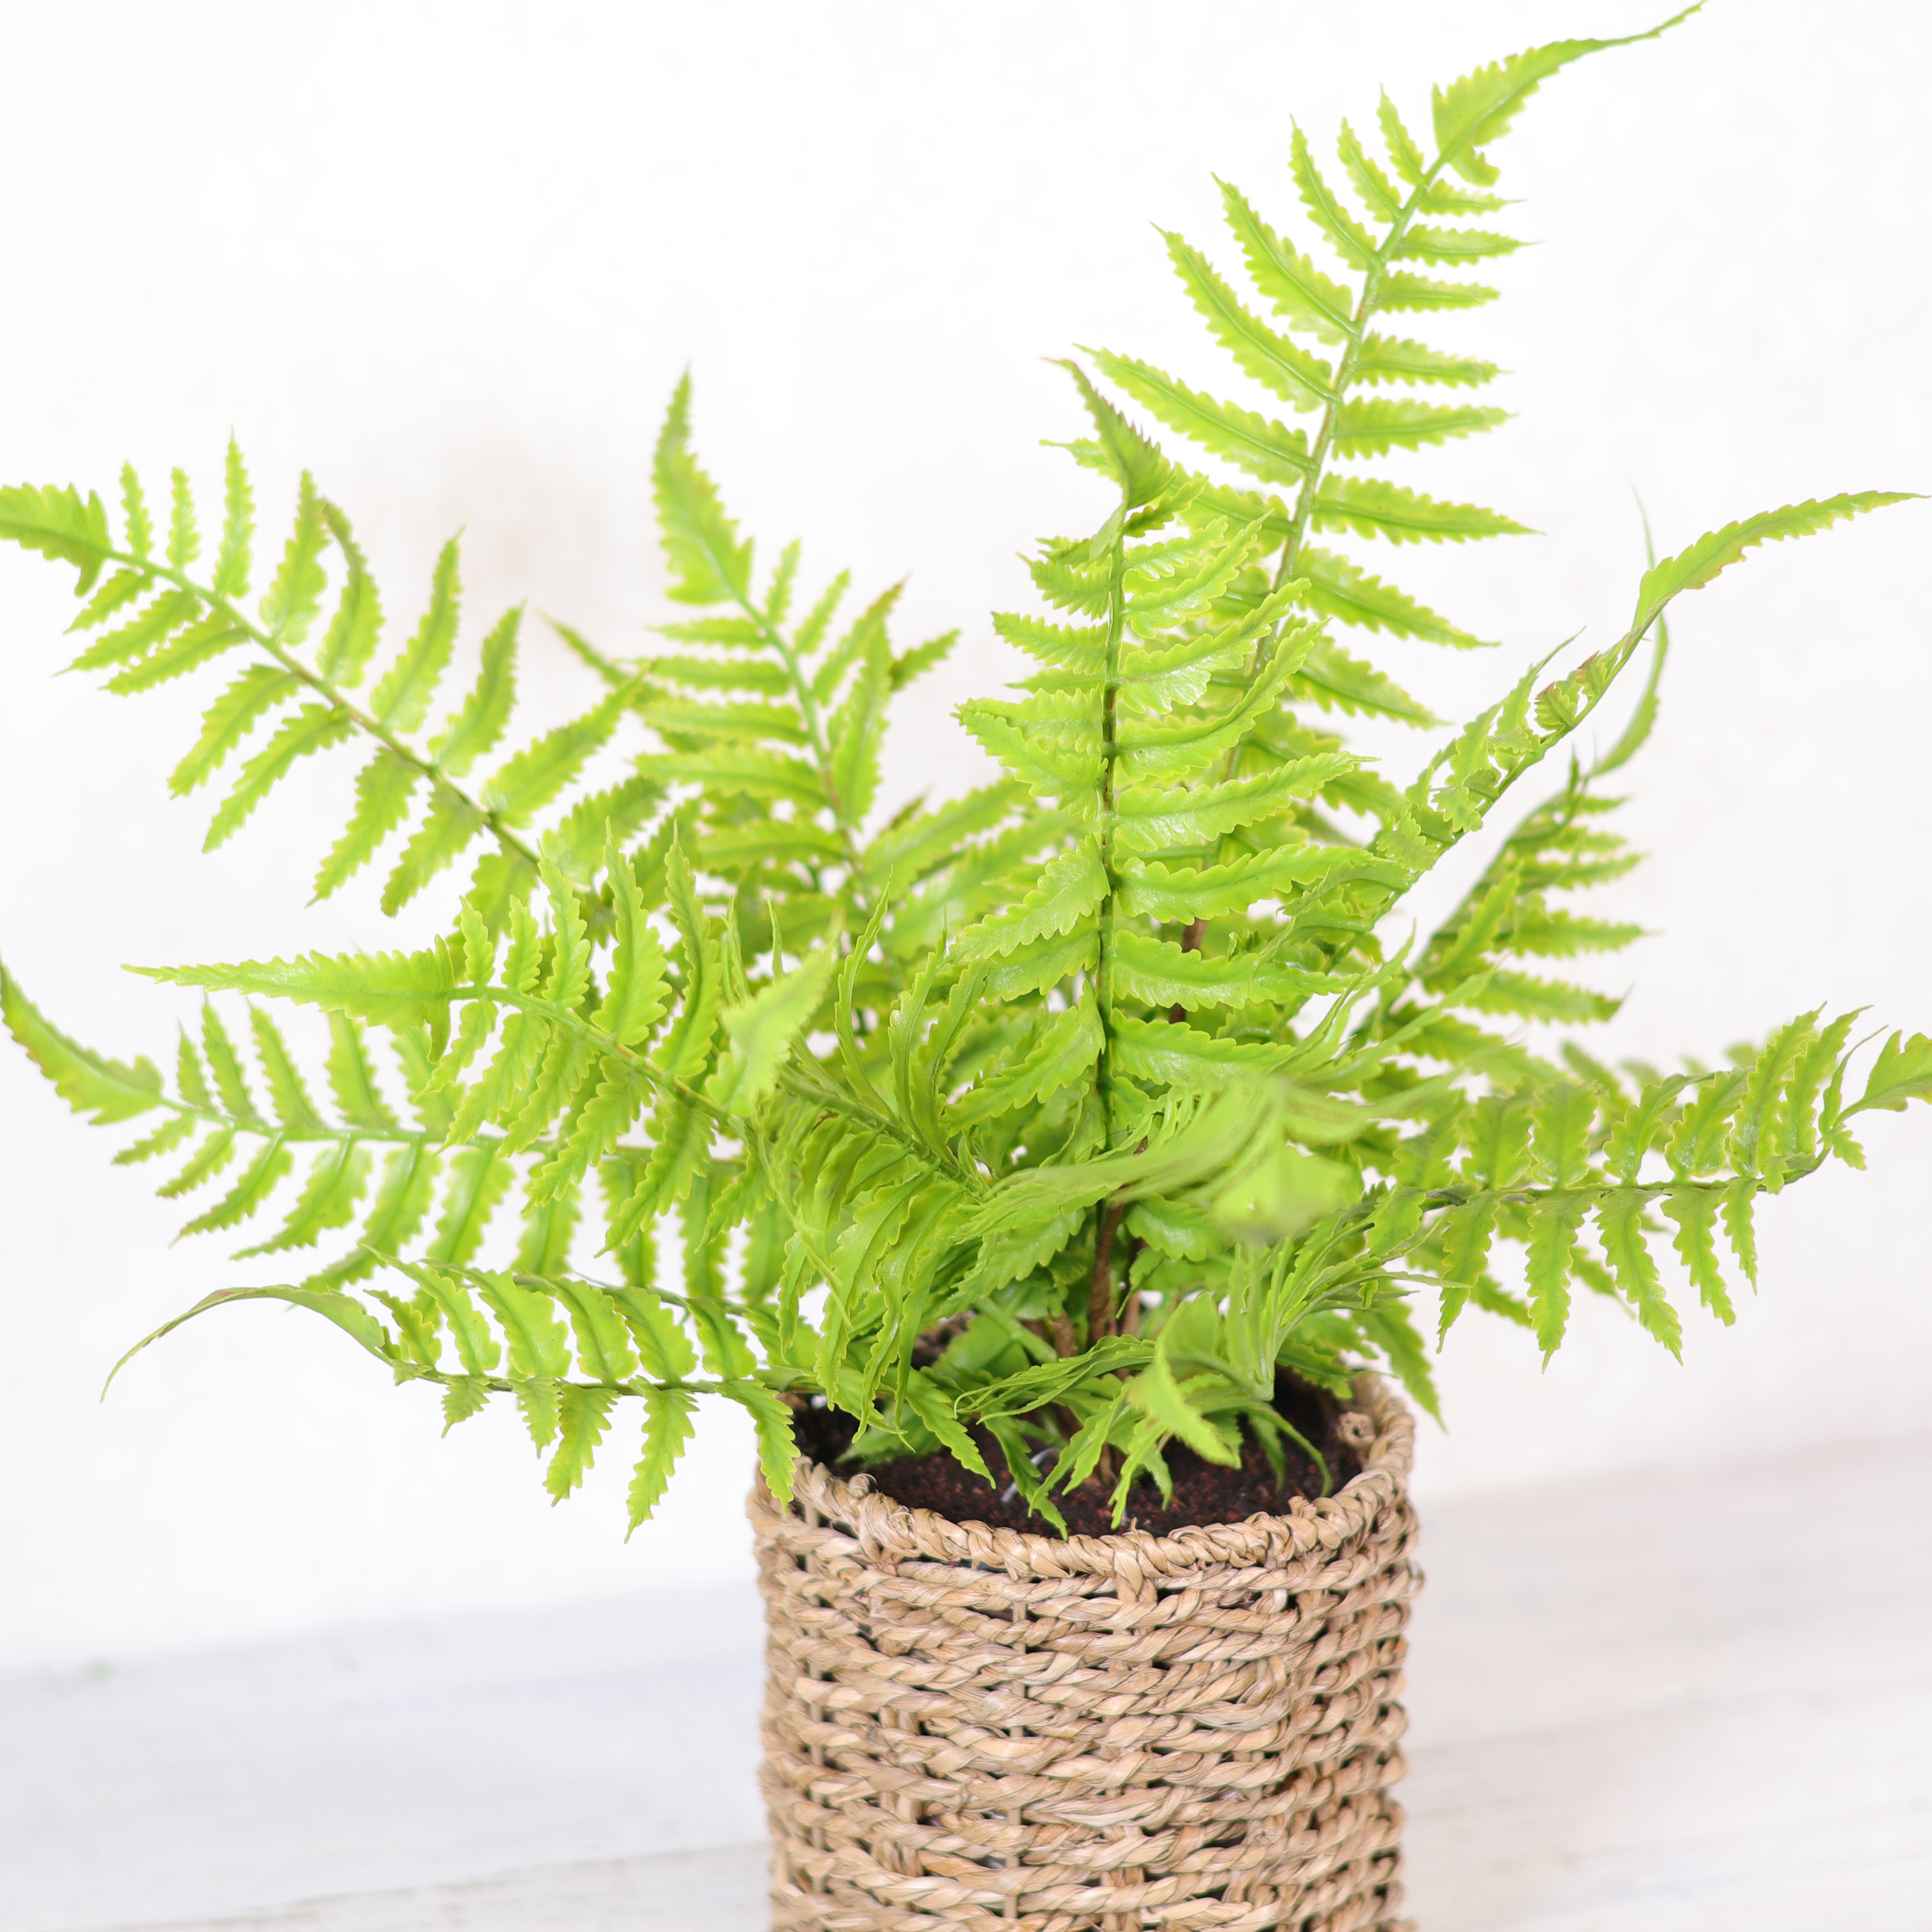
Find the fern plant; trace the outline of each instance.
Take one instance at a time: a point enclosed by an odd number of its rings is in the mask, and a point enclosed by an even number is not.
[[[1414,340],[1406,318],[1492,300],[1463,270],[1508,255],[1490,148],[1544,80],[1613,41],[1564,40],[1480,69],[1436,93],[1428,142],[1383,98],[1372,139],[1343,124],[1335,176],[1298,130],[1290,167],[1319,262],[1228,184],[1222,199],[1242,282],[1178,235],[1168,250],[1209,335],[1289,423],[1105,348],[1067,366],[1091,431],[1066,446],[1103,494],[1096,528],[1042,542],[1030,567],[1040,608],[993,622],[1038,668],[1013,695],[960,711],[1004,775],[963,798],[879,812],[880,746],[892,699],[954,641],[895,648],[891,590],[852,613],[845,575],[809,590],[796,544],[763,571],[690,448],[688,381],[674,396],[655,456],[656,498],[677,620],[651,655],[620,658],[561,630],[604,688],[596,706],[493,764],[513,718],[519,613],[488,631],[467,693],[430,730],[458,637],[458,549],[443,551],[422,619],[398,645],[346,517],[305,478],[273,578],[250,603],[256,529],[248,473],[232,446],[212,566],[187,478],[175,472],[164,523],[129,470],[116,516],[74,488],[0,491],[0,536],[77,568],[82,668],[128,694],[223,663],[226,676],[172,788],[226,783],[207,842],[233,836],[298,760],[343,747],[359,760],[349,824],[319,860],[318,898],[382,856],[392,914],[460,860],[472,866],[454,927],[419,950],[141,970],[209,996],[172,1076],[78,1045],[4,980],[6,1022],[70,1104],[102,1124],[145,1123],[118,1162],[170,1161],[164,1196],[220,1190],[188,1232],[267,1228],[238,1251],[288,1278],[220,1287],[188,1312],[267,1297],[324,1316],[403,1381],[437,1386],[450,1424],[512,1397],[564,1496],[632,1402],[633,1525],[662,1495],[706,1396],[750,1412],[772,1489],[788,1492],[796,1401],[818,1396],[853,1418],[860,1462],[947,1452],[982,1476],[994,1457],[1038,1518],[1100,1474],[1119,1516],[1177,1442],[1223,1463],[1295,1436],[1274,1402],[1280,1368],[1338,1391],[1365,1365],[1389,1370],[1432,1412],[1428,1353],[1471,1304],[1522,1326],[1546,1357],[1562,1343],[1575,1287],[1612,1298],[1674,1354],[1680,1320],[1660,1261],[1667,1244],[1705,1307],[1732,1320],[1720,1245],[1753,1277],[1753,1203],[1834,1158],[1862,1165],[1854,1118],[1932,1096],[1932,1040],[1892,1034],[1858,1083],[1849,1015],[1803,1014],[1724,1066],[1607,1067],[1576,1036],[1616,1006],[1550,963],[1627,945],[1636,929],[1574,910],[1572,898],[1630,866],[1603,785],[1641,746],[1654,717],[1669,608],[1747,552],[1900,500],[1870,492],[1774,509],[1705,535],[1643,574],[1624,635],[1560,672],[1540,663],[1460,729],[1438,724],[1370,656],[1376,633],[1465,650],[1479,640],[1325,541],[1472,542],[1519,532],[1501,513],[1425,495],[1361,466],[1495,428],[1491,364]],[[1484,836],[1493,856],[1455,911],[1426,939],[1401,938],[1406,896],[1466,841]],[[1349,750],[1336,724],[1361,715],[1438,735],[1402,785]],[[268,1010],[288,1003],[327,1016],[325,1106]],[[1609,753],[1586,760],[1576,735],[1634,665],[1642,694]],[[626,775],[593,788],[586,768],[623,744]],[[1516,787],[1555,764],[1560,775],[1524,810]],[[1131,410],[1193,446],[1162,447]]]

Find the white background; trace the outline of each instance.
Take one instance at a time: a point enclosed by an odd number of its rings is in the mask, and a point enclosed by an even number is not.
[[[1105,343],[1223,385],[1148,224],[1180,227],[1215,250],[1215,172],[1294,225],[1284,163],[1291,114],[1328,146],[1340,114],[1370,121],[1378,82],[1423,125],[1428,83],[1538,39],[1647,26],[1658,10],[1625,0],[1385,0],[1372,9],[1284,4],[122,4],[0,9],[6,302],[0,308],[0,474],[107,488],[122,459],[214,477],[231,425],[250,452],[271,529],[305,464],[356,518],[398,628],[412,617],[440,541],[464,526],[472,634],[520,598],[626,650],[661,611],[645,479],[657,414],[680,368],[695,364],[701,446],[751,528],[874,586],[910,572],[905,639],[961,624],[964,647],[908,705],[892,757],[898,793],[972,780],[950,706],[1003,674],[982,614],[1024,596],[1017,550],[1096,514],[1091,487],[1040,440],[1077,433],[1065,382],[1041,357]],[[1905,0],[1723,0],[1663,43],[1603,56],[1552,83],[1498,152],[1530,249],[1500,268],[1507,299],[1455,332],[1514,371],[1501,396],[1521,421],[1413,469],[1420,488],[1498,504],[1548,535],[1414,560],[1393,573],[1505,650],[1472,663],[1403,647],[1391,668],[1445,710],[1466,712],[1579,626],[1614,637],[1642,562],[1634,484],[1667,547],[1751,509],[1846,488],[1932,488],[1924,333],[1932,21]],[[312,1318],[250,1307],[199,1323],[142,1358],[99,1407],[104,1370],[145,1329],[233,1276],[212,1240],[168,1246],[178,1221],[8,1047],[0,1055],[0,1252],[8,1396],[0,1408],[0,1665],[70,1662],[394,1615],[554,1603],[744,1575],[742,1432],[717,1418],[658,1522],[624,1545],[617,1467],[553,1510],[509,1417],[485,1416],[439,1445],[433,1397],[388,1389],[364,1358]],[[1616,1052],[1716,1052],[1823,999],[1932,1027],[1923,860],[1932,821],[1922,556],[1932,506],[1911,506],[1754,562],[1685,605],[1660,727],[1631,778],[1633,831],[1654,859],[1614,891],[1615,910],[1654,930],[1607,982],[1635,991],[1606,1039]],[[346,808],[350,765],[319,766],[212,859],[198,853],[209,805],[165,795],[205,688],[122,701],[64,679],[65,572],[0,556],[0,955],[56,1020],[106,1050],[164,1055],[184,1006],[118,967],[397,940],[364,890],[307,912],[308,879]],[[1424,1487],[1442,1493],[1923,1429],[1932,1352],[1922,1216],[1928,1124],[1880,1116],[1869,1175],[1824,1175],[1762,1212],[1762,1291],[1729,1335],[1694,1313],[1682,1369],[1601,1304],[1546,1375],[1517,1331],[1460,1328],[1443,1364],[1452,1433],[1425,1444]],[[578,674],[533,652],[529,681],[545,718],[588,696]]]

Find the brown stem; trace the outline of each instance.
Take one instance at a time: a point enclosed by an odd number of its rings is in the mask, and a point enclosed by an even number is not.
[[[1088,1346],[1115,1333],[1112,1272],[1112,1252],[1116,1234],[1126,1206],[1124,1202],[1108,1202],[1100,1212],[1088,1306]]]

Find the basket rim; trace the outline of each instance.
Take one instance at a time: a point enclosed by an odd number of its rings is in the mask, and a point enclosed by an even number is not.
[[[975,1522],[962,1523],[878,1492],[866,1474],[845,1479],[802,1454],[795,1464],[790,1508],[781,1510],[760,1478],[754,1495],[754,1512],[855,1538],[867,1558],[874,1562],[929,1562],[1004,1569],[1016,1576],[1054,1577],[1082,1574],[1118,1575],[1125,1568],[1160,1576],[1212,1568],[1274,1568],[1318,1550],[1331,1552],[1362,1536],[1388,1508],[1403,1505],[1414,1441],[1414,1417],[1385,1378],[1365,1372],[1356,1378],[1352,1407],[1366,1415],[1374,1431],[1359,1472],[1334,1495],[1311,1501],[1296,1497],[1282,1515],[1254,1515],[1240,1522],[1184,1526],[1161,1535],[1136,1529],[1062,1538]]]

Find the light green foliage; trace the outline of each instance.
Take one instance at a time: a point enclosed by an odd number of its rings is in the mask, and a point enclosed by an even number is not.
[[[1461,650],[1478,639],[1328,542],[1461,542],[1522,532],[1507,515],[1360,470],[1496,428],[1492,363],[1415,340],[1402,319],[1491,300],[1466,269],[1506,260],[1490,149],[1542,81],[1606,42],[1564,41],[1480,70],[1436,93],[1430,142],[1386,99],[1324,159],[1300,130],[1290,143],[1300,238],[1223,184],[1234,264],[1169,235],[1170,260],[1245,400],[1108,349],[1070,365],[1086,428],[1067,449],[1100,483],[1100,522],[1029,560],[1040,608],[992,620],[1034,668],[1015,693],[960,708],[1004,776],[964,799],[881,808],[880,748],[892,699],[952,643],[894,644],[895,588],[865,601],[808,576],[796,544],[764,570],[692,448],[688,380],[672,400],[652,472],[676,618],[634,659],[556,628],[598,687],[596,703],[508,754],[521,614],[488,631],[468,693],[428,728],[462,643],[458,550],[444,550],[419,621],[386,652],[382,603],[345,518],[305,478],[270,586],[250,608],[254,497],[238,452],[229,452],[216,562],[204,575],[194,494],[176,472],[164,541],[130,470],[119,516],[73,488],[0,490],[0,535],[77,568],[82,666],[129,692],[229,659],[173,790],[230,776],[208,842],[235,834],[299,759],[345,744],[358,759],[348,825],[321,862],[320,897],[392,848],[381,903],[394,912],[480,846],[455,920],[418,950],[146,969],[211,997],[170,1078],[82,1048],[1,980],[7,1024],[75,1109],[142,1130],[117,1160],[166,1163],[165,1197],[227,1187],[188,1224],[304,1259],[300,1280],[222,1289],[190,1311],[266,1296],[320,1313],[404,1380],[437,1383],[448,1426],[508,1394],[543,1453],[550,1494],[572,1493],[634,1396],[631,1523],[655,1506],[707,1395],[748,1412],[772,1488],[788,1485],[793,1400],[820,1397],[857,1419],[860,1460],[946,1450],[983,1474],[998,1462],[1048,1522],[1059,1492],[1098,1476],[1123,1510],[1136,1481],[1168,1486],[1172,1444],[1222,1462],[1293,1438],[1272,1400],[1283,1369],[1340,1391],[1363,1366],[1388,1369],[1433,1411],[1424,1327],[1442,1336],[1472,1306],[1522,1326],[1545,1356],[1562,1343],[1576,1285],[1612,1296],[1666,1348],[1681,1347],[1678,1270],[1721,1321],[1755,1268],[1752,1204],[1835,1157],[1862,1164],[1850,1120],[1932,1096],[1932,1042],[1892,1035],[1856,1089],[1849,1016],[1802,1015],[1724,1070],[1609,1070],[1574,1036],[1617,1006],[1566,967],[1639,936],[1573,902],[1632,865],[1601,783],[1640,748],[1656,714],[1668,606],[1761,544],[1899,500],[1870,492],[1772,510],[1705,536],[1643,574],[1629,630],[1581,661],[1540,664],[1393,782],[1332,730],[1336,713],[1439,731],[1431,713],[1341,628]],[[1393,946],[1411,890],[1467,839],[1483,854],[1474,885],[1432,932]],[[1592,763],[1579,734],[1647,648],[1642,692],[1610,750]],[[288,1004],[326,1015],[326,1099],[302,1037],[238,1001]],[[1192,442],[1187,458],[1155,442],[1130,408]],[[1526,808],[1505,796],[1548,764],[1557,776]]]

